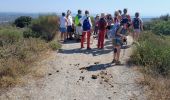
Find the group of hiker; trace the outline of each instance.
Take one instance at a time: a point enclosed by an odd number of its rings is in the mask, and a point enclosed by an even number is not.
[[[87,44],[87,50],[91,50],[90,43],[91,37],[93,34],[93,37],[98,39],[97,49],[104,49],[104,42],[105,38],[112,40],[114,54],[112,63],[120,64],[119,58],[120,56],[121,47],[126,44],[127,44],[127,35],[130,33],[132,33],[133,40],[136,41],[138,40],[140,33],[143,29],[143,23],[138,12],[135,13],[135,18],[131,19],[131,17],[128,13],[128,11],[127,9],[123,9],[123,15],[121,10],[115,11],[114,16],[113,18],[111,14],[109,14],[101,13],[101,15],[97,14],[94,20],[94,27],[92,24],[91,18],[89,13],[90,12],[86,10],[84,16],[82,16],[82,11],[80,10],[78,10],[78,14],[76,15],[74,19],[73,18],[71,15],[71,11],[69,10],[67,11],[67,15],[64,13],[62,13],[62,15],[60,19],[60,23],[61,39],[65,42],[69,39],[73,39],[73,35],[76,40],[80,40],[81,42],[81,48],[84,48],[84,43],[86,40]],[[133,32],[130,31],[133,30]]]

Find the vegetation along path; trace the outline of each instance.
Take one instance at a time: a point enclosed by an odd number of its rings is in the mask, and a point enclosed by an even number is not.
[[[37,81],[30,81],[29,84],[22,86],[18,86],[12,89],[8,92],[0,96],[0,99],[5,100],[5,99],[14,100],[145,100],[144,91],[143,87],[136,83],[135,80],[143,76],[133,68],[127,66],[126,61],[128,60],[132,50],[131,48],[122,51],[121,57],[122,65],[117,65],[111,64],[113,52],[112,49],[111,41],[106,41],[105,48],[104,50],[100,50],[96,49],[96,40],[94,40],[92,46],[93,50],[80,49],[80,43],[72,42],[67,43],[63,44],[62,50],[59,51],[59,53],[55,52],[52,54],[53,58],[48,58],[41,62],[45,67],[42,67],[47,71],[45,77],[40,79]],[[132,41],[131,37],[128,37],[129,43],[130,45]]]

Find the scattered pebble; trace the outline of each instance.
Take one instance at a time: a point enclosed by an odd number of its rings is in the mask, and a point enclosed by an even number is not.
[[[59,70],[55,71],[58,72],[59,72]]]
[[[49,73],[48,76],[49,74],[49,76],[53,74]]]
[[[79,68],[79,70],[86,70],[88,68],[85,67],[81,67],[83,68]]]
[[[92,75],[92,79],[97,79],[97,75]]]
[[[96,65],[100,63],[98,62],[93,63]]]
[[[108,97],[108,99],[111,99],[111,97]]]
[[[85,72],[83,71],[82,69],[81,73]]]

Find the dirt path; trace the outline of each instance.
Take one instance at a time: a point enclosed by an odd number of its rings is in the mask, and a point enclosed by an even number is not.
[[[59,53],[55,52],[53,55],[53,59],[47,59],[40,63],[44,64],[47,71],[45,77],[37,81],[30,81],[28,85],[24,86],[19,86],[12,89],[8,92],[0,96],[1,100],[40,100],[145,100],[143,92],[143,88],[139,85],[135,83],[135,79],[142,77],[137,71],[133,70],[133,68],[129,68],[125,63],[131,53],[131,48],[126,49],[124,56],[122,49],[121,60],[123,64],[119,66],[115,66],[115,65],[110,63],[112,60],[112,49],[111,42],[106,41],[106,46],[104,50],[100,50],[96,49],[96,40],[94,40],[93,49],[89,51],[83,49],[81,50],[79,49],[80,45],[79,43],[72,43],[64,44],[62,49]],[[132,39],[128,36],[129,44],[132,42]],[[94,77],[98,79],[92,79],[92,74]]]

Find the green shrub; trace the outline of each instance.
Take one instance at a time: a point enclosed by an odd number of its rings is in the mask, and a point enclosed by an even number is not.
[[[152,21],[144,23],[144,29],[148,31],[148,30],[153,32],[154,34],[161,35],[170,35],[170,20],[168,19],[170,19],[169,15],[164,15],[166,16],[161,16],[160,18],[156,18],[152,19]]]
[[[21,38],[22,38],[22,31],[17,29],[18,28],[10,27],[5,27],[1,29],[0,30],[0,46],[2,46],[7,43],[11,43],[16,42]]]
[[[28,16],[22,16],[18,18],[17,18],[14,23],[16,26],[17,27],[23,28],[31,24],[31,22],[32,18]]]
[[[169,40],[166,40],[165,37],[158,36],[153,34],[154,33],[148,32],[144,32],[140,38],[139,41],[139,45],[136,45],[136,49],[134,51],[133,55],[131,57],[132,62],[137,65],[142,65],[147,73],[158,74],[165,75],[169,75],[170,73],[170,45]]]
[[[53,50],[57,50],[61,48],[61,44],[59,42],[55,41],[51,41],[49,45],[50,45],[50,46]]]
[[[58,26],[59,27],[58,17],[55,15],[48,15],[46,16],[41,16],[37,19],[33,20],[31,27],[32,30],[36,36],[38,36],[48,41],[52,40],[55,36],[56,35],[56,31],[60,31],[59,30]],[[32,33],[33,37],[34,37],[34,36]]]

